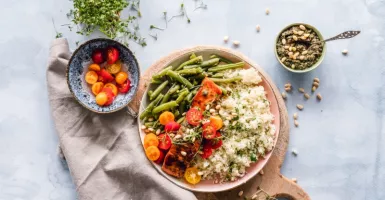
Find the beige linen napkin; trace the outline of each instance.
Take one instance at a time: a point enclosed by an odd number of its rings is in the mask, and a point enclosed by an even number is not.
[[[145,156],[139,136],[136,120],[124,111],[111,114],[102,115],[91,112],[81,106],[73,97],[68,88],[66,80],[66,68],[70,55],[68,44],[66,39],[56,39],[52,44],[50,50],[50,55],[47,72],[47,82],[52,114],[60,141],[61,148],[66,159],[77,190],[79,199],[84,200],[135,200],[139,199],[152,200],[162,200],[181,199],[185,200],[196,199],[194,194],[179,187],[169,181],[157,172]]]

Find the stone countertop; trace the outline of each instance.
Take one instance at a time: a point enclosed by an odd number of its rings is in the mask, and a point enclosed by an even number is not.
[[[223,44],[223,36],[228,35],[231,40],[240,40],[240,45],[237,49],[261,65],[282,90],[285,83],[291,82],[295,91],[288,95],[287,105],[291,127],[289,147],[281,173],[290,178],[297,178],[299,183],[314,200],[360,200],[364,199],[377,200],[385,199],[385,99],[385,2],[380,0],[294,0],[290,1],[280,0],[241,1],[233,0],[204,0],[209,8],[194,11],[194,0],[185,0],[185,6],[192,23],[188,24],[185,18],[176,18],[172,20],[165,31],[151,31],[147,28],[152,24],[164,27],[163,11],[167,10],[169,16],[179,13],[179,1],[170,0],[158,1],[142,0],[141,5],[142,17],[139,21],[140,31],[147,39],[148,46],[143,48],[131,42],[130,47],[135,53],[143,71],[159,58],[175,50],[200,44],[218,45],[233,48],[231,44]],[[45,71],[50,43],[56,35],[52,22],[54,20],[58,31],[69,40],[72,49],[76,48],[76,41],[82,42],[99,35],[88,37],[79,36],[60,25],[68,23],[66,15],[73,2],[65,0],[19,0],[17,1],[3,1],[0,10],[0,70],[0,95],[0,200],[35,200],[48,199],[63,200],[76,199],[76,193],[67,169],[56,153],[58,141],[50,112],[47,96]],[[294,22],[303,22],[311,24],[318,28],[326,38],[348,30],[362,30],[361,34],[354,39],[335,41],[327,44],[327,54],[321,66],[312,72],[305,74],[293,74],[280,67],[273,52],[274,41],[277,33],[285,26]],[[317,102],[314,95],[306,102],[297,89],[302,86],[309,92],[313,77],[319,77],[321,81],[318,91],[324,96],[321,102]],[[294,127],[292,117],[293,112],[299,112],[299,128]],[[304,104],[304,111],[297,111],[294,106],[299,103]],[[148,36],[149,32],[159,35],[157,42]],[[293,148],[299,152],[297,158],[290,153]],[[349,49],[347,57],[340,54],[343,49]],[[259,23],[262,30],[257,34],[255,27]],[[265,14],[265,8],[270,8],[270,15]]]

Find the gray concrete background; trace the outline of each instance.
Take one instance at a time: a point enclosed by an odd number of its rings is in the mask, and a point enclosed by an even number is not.
[[[225,46],[232,48],[231,44],[223,44],[223,36],[228,35],[231,40],[239,40],[241,44],[238,50],[251,58],[265,69],[280,89],[287,81],[293,84],[295,91],[288,96],[287,105],[292,125],[291,115],[296,111],[295,104],[304,103],[305,109],[299,113],[300,128],[291,127],[289,149],[281,172],[286,176],[297,178],[300,185],[316,200],[380,200],[385,199],[385,120],[384,116],[385,106],[385,2],[380,0],[243,0],[206,0],[209,9],[194,11],[194,1],[185,0],[187,11],[192,22],[188,25],[185,19],[174,19],[165,31],[157,31],[159,39],[155,41],[148,36],[148,27],[152,24],[163,26],[162,13],[166,9],[170,16],[178,12],[180,1],[170,0],[156,1],[142,0],[141,7],[143,16],[139,22],[142,34],[147,38],[148,46],[143,48],[133,43],[129,46],[135,53],[143,70],[161,57],[177,49],[202,44]],[[66,14],[73,4],[69,0],[25,0],[11,1],[1,0],[0,13],[0,155],[0,200],[43,200],[48,199],[63,200],[76,199],[76,193],[67,169],[56,155],[56,148],[58,141],[50,114],[46,87],[45,72],[50,42],[56,36],[51,20],[54,19],[58,30],[69,40],[72,49],[76,48],[75,42],[92,38],[79,36],[60,25],[67,23]],[[328,43],[326,59],[319,68],[308,74],[296,75],[282,69],[276,60],[273,51],[274,40],[277,33],[287,24],[301,21],[311,24],[318,28],[326,38],[347,30],[362,30],[361,34],[353,39]],[[322,102],[318,103],[314,96],[306,102],[296,89],[303,86],[309,92],[312,79],[317,76],[321,79],[321,85],[318,91],[324,96]],[[289,151],[294,148],[299,152],[297,157],[292,156]],[[345,48],[349,50],[348,56],[344,56],[340,53]],[[261,24],[261,32],[257,33],[255,29],[256,24]],[[270,8],[270,15],[265,15],[265,8]]]

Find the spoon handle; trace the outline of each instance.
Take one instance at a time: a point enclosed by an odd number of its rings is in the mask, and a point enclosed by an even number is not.
[[[347,31],[345,32],[344,32],[331,38],[324,40],[324,42],[335,40],[342,39],[346,39],[354,37],[360,33],[360,31]]]

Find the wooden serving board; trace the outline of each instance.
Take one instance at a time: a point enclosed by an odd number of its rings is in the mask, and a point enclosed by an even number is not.
[[[279,106],[280,116],[280,131],[278,141],[268,162],[263,169],[263,175],[259,174],[244,184],[231,190],[217,193],[195,193],[198,199],[203,200],[213,200],[217,199],[222,200],[227,199],[231,200],[236,199],[242,199],[246,197],[250,198],[254,196],[254,199],[261,200],[267,200],[266,196],[279,197],[284,197],[295,200],[310,200],[309,195],[299,186],[291,180],[281,175],[280,171],[287,149],[289,137],[289,132],[288,115],[284,101],[281,96],[280,92],[271,79],[264,71],[261,67],[245,56],[238,52],[227,48],[212,46],[198,46],[177,51],[176,51],[160,59],[151,66],[142,74],[137,94],[133,100],[129,105],[133,111],[138,112],[140,104],[148,83],[150,83],[152,75],[165,67],[166,63],[182,55],[198,51],[213,49],[219,50],[225,52],[230,53],[241,59],[249,65],[254,66],[267,81],[273,90]],[[244,191],[242,197],[237,196],[240,191]]]

